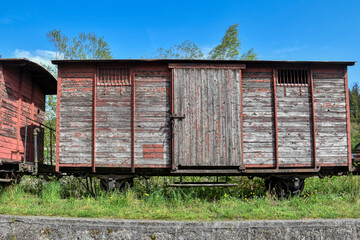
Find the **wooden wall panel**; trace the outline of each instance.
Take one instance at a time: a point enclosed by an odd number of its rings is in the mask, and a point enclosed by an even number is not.
[[[333,69],[327,69],[327,71],[314,71],[313,75],[314,81],[315,121],[316,119],[316,136],[317,158],[319,163],[336,164],[347,164],[348,159],[347,144],[346,117],[345,86],[344,71]]]
[[[140,69],[135,71],[135,165],[169,165],[171,149],[170,145],[171,139],[170,108],[171,99],[170,98],[171,88],[170,90],[171,77],[169,69],[156,69],[152,70]]]
[[[175,115],[185,115],[184,120],[176,120],[175,129],[175,160],[178,165],[185,166],[241,166],[241,114],[240,85],[240,70],[234,69],[230,69],[178,68],[174,68],[174,74],[175,88],[174,111]]]
[[[274,158],[274,143],[273,106],[272,83],[272,68],[264,68],[260,70],[256,68],[250,68],[244,70],[242,74],[243,102],[243,119],[244,123],[243,128],[244,154],[244,162],[247,166],[252,165],[273,165],[275,161]]]
[[[92,159],[92,111],[93,93],[92,89],[93,85],[93,78],[94,74],[91,69],[87,69],[87,72],[74,70],[74,71],[69,70],[69,72],[61,72],[61,92],[60,97],[61,101],[60,108],[60,124],[59,139],[60,143],[59,150],[59,156],[60,164],[90,164]],[[73,78],[71,74],[76,74],[80,76]]]
[[[33,75],[19,67],[3,67],[0,76],[0,109],[1,114],[0,129],[0,159],[6,161],[21,161],[24,157],[24,152],[26,148],[26,162],[32,162],[34,157],[33,140],[32,130],[36,127],[40,127],[41,130],[38,139],[39,152],[38,153],[40,163],[43,157],[43,148],[42,150],[44,136],[42,127],[38,124],[43,124],[45,119],[45,95],[36,82],[36,80]],[[25,137],[26,127],[28,132],[26,140]]]
[[[97,86],[96,124],[96,164],[102,165],[113,164],[117,164],[127,166],[131,165],[131,86],[119,86],[109,87]]]
[[[285,86],[277,85],[277,94],[278,138],[278,146],[279,162],[280,166],[295,164],[312,166],[313,157],[312,144],[313,127],[312,126],[312,118],[311,93],[308,86]]]

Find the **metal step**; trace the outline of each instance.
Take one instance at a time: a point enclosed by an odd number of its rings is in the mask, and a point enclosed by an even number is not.
[[[176,183],[166,185],[169,187],[235,187],[239,185],[237,184],[231,184],[224,182],[185,182],[181,183]]]
[[[15,181],[15,179],[1,179],[0,177],[0,183],[9,183]]]

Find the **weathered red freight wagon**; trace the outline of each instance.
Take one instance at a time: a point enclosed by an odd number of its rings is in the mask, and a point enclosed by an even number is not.
[[[32,172],[37,171],[38,165],[34,161],[35,152],[33,129],[38,128],[39,132],[37,140],[38,146],[38,164],[42,164],[43,156],[43,145],[44,135],[42,134],[45,120],[45,95],[50,94],[56,94],[57,84],[56,80],[49,72],[39,65],[26,59],[0,59],[0,183],[8,182],[15,179],[14,176],[19,172]]]
[[[303,186],[303,178],[315,175],[331,175],[352,171],[347,68],[355,62],[263,61],[166,60],[55,60],[59,70],[58,85],[58,108],[56,166],[57,171],[95,175],[104,179],[103,184],[109,178],[114,181],[144,175],[171,175],[175,176],[198,175],[236,175],[259,176],[265,178],[268,186],[287,191],[298,192]]]

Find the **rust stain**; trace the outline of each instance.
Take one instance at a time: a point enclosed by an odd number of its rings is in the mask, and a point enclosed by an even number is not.
[[[164,146],[159,144],[144,144],[143,147],[143,158],[146,159],[163,159],[164,152]]]

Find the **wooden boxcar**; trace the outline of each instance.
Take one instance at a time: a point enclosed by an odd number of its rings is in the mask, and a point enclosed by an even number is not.
[[[43,129],[45,118],[45,94],[56,94],[57,83],[55,78],[49,72],[39,65],[26,59],[0,59],[0,166],[1,170],[0,175],[0,182],[5,182],[13,180],[12,173],[19,172],[34,171],[34,138],[33,131],[36,126],[40,131],[37,142],[38,144],[38,154],[39,164],[42,160],[43,150],[42,146],[43,142]]]
[[[59,70],[58,91],[56,170],[62,172],[78,172],[91,174],[106,178],[110,176],[117,178],[144,175],[236,175],[259,176],[269,180],[267,184],[277,184],[273,177],[285,179],[281,184],[302,181],[306,176],[344,173],[352,170],[347,68],[355,62],[264,61],[167,60],[55,60]]]

